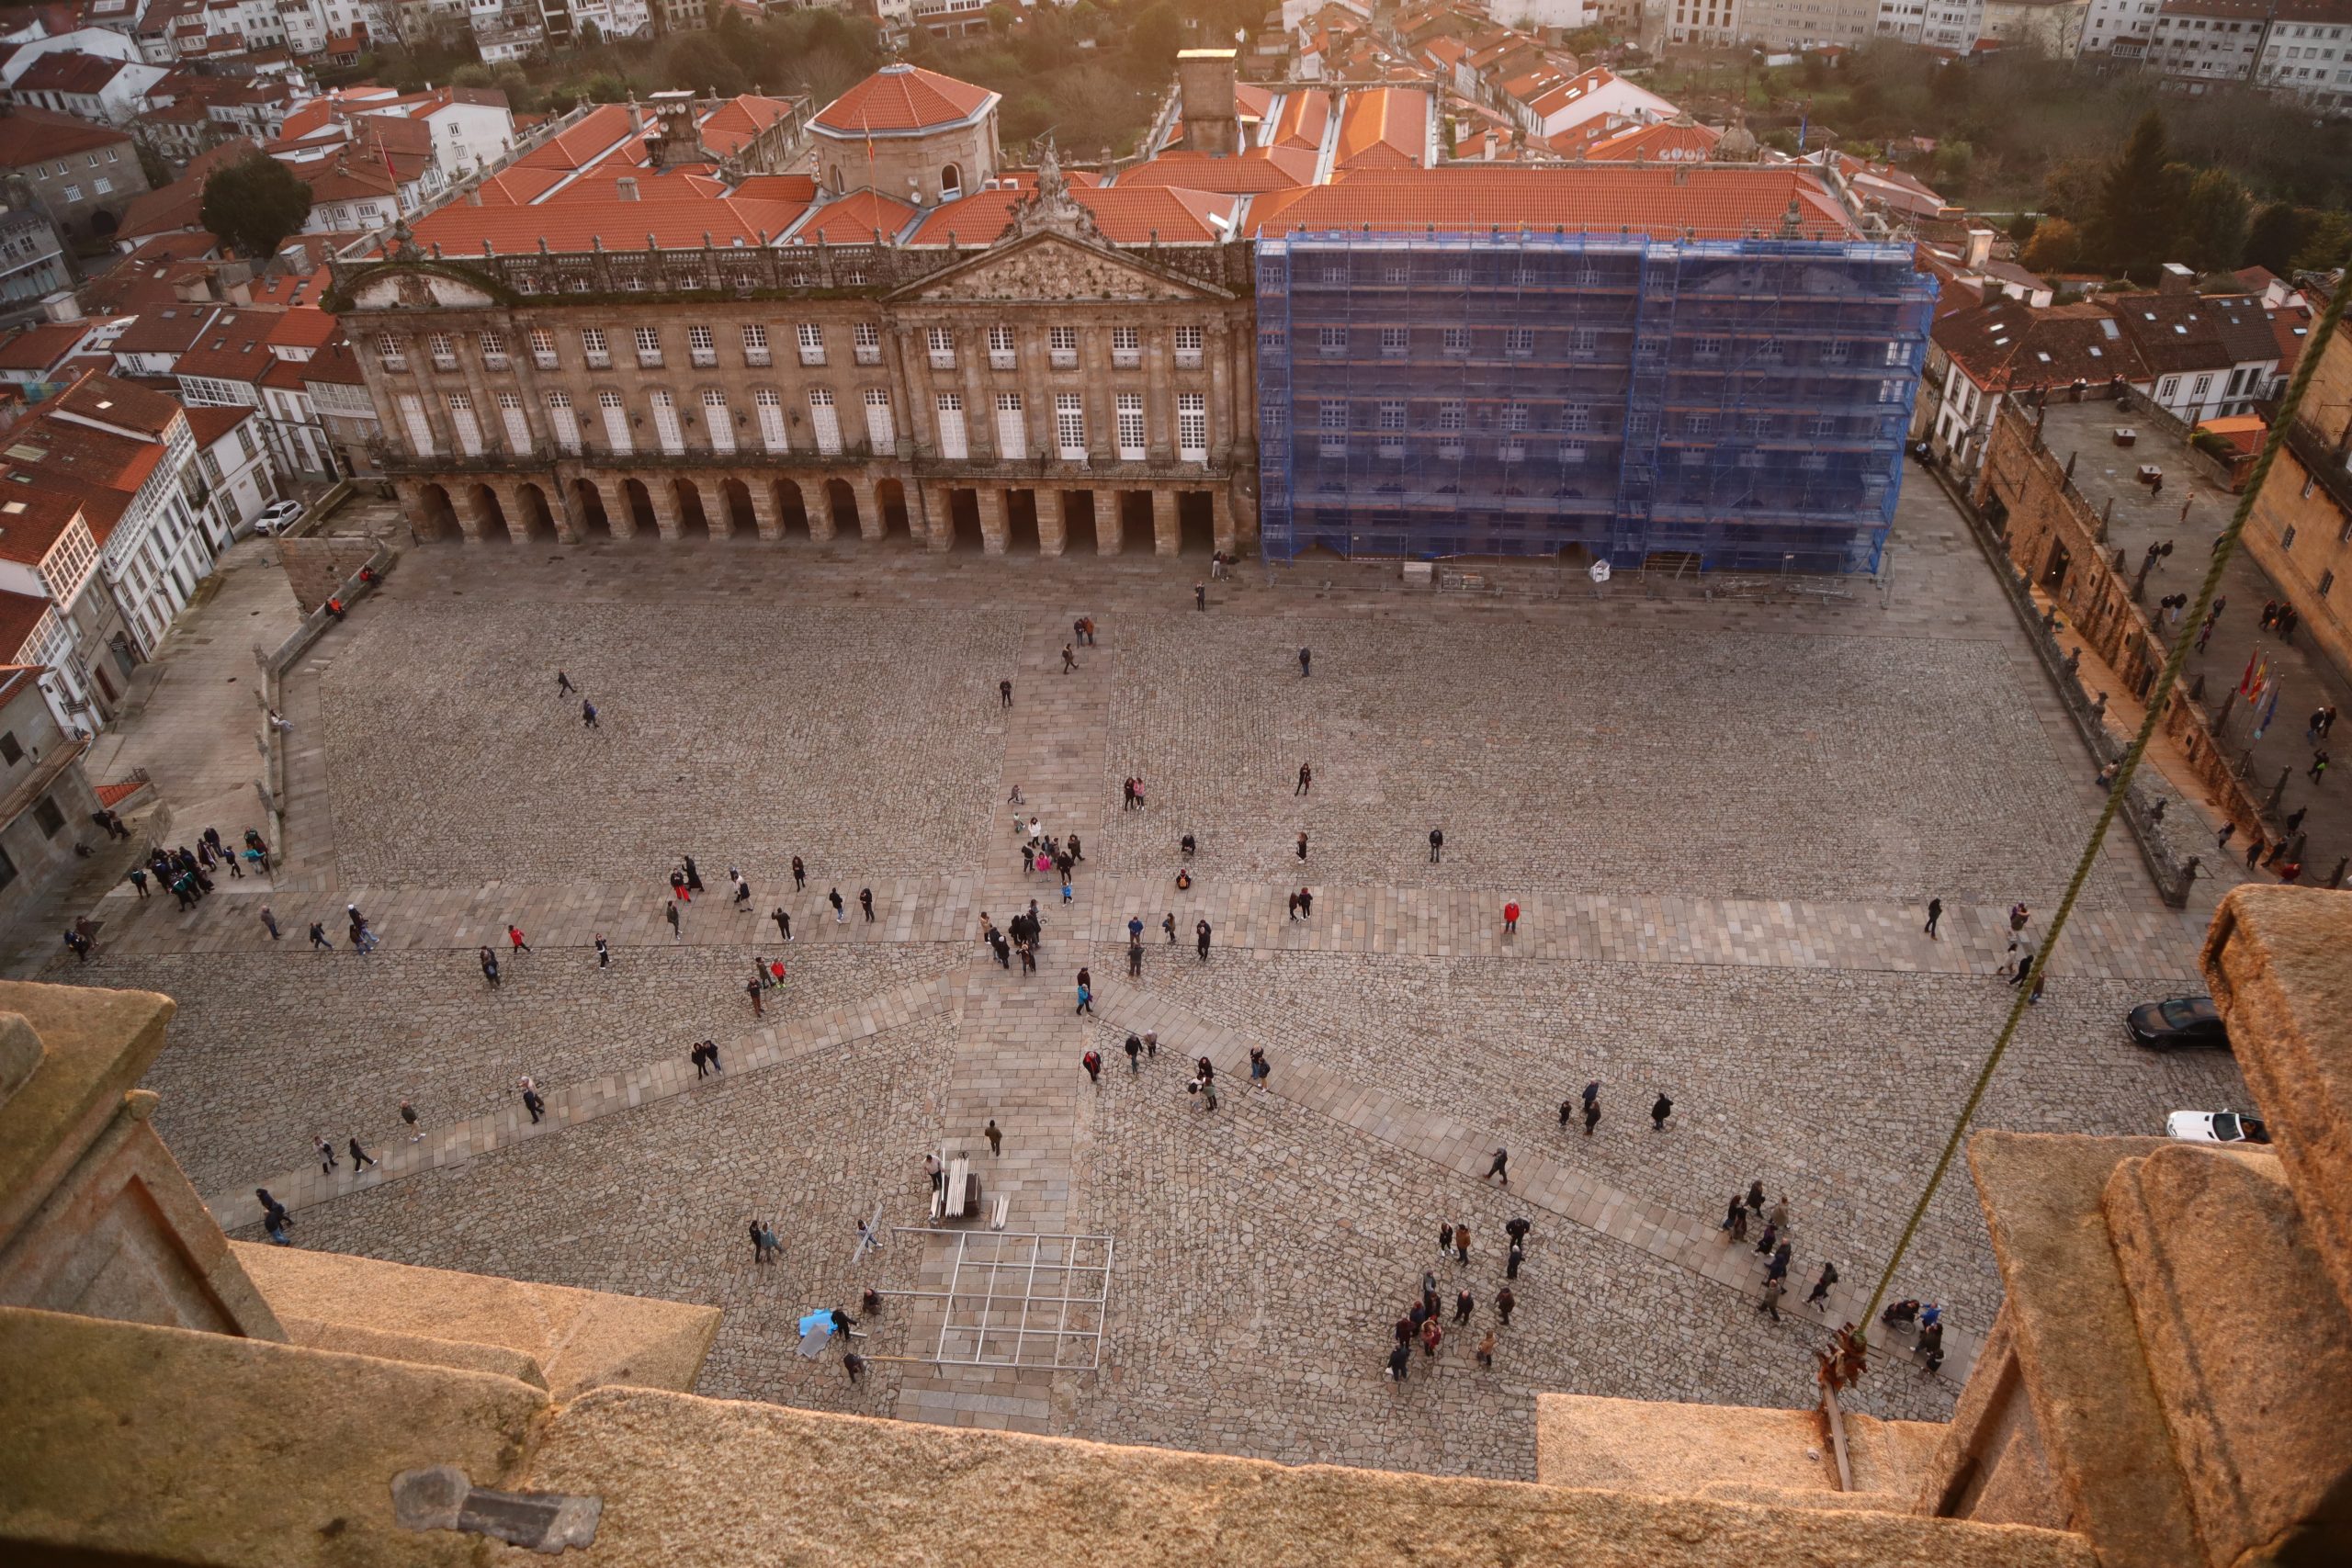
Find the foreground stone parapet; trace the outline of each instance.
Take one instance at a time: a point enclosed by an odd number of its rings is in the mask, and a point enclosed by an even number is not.
[[[2339,1297],[2352,1304],[2352,895],[2316,888],[2244,886],[2231,891],[2216,910],[2203,951],[2202,968],[2228,1024],[2240,1071],[2267,1120],[2295,1201]]]
[[[1946,1431],[1941,1424],[1843,1416],[1853,1490],[1842,1490],[1828,1419],[1823,1411],[1651,1402],[1565,1394],[1537,1395],[1537,1479],[1544,1485],[1773,1503],[1807,1506],[1911,1511],[1928,1462]]]

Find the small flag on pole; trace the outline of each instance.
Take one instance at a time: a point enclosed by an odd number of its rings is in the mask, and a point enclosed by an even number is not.
[[[2250,651],[2248,660],[2238,688],[2239,695],[2250,697],[2254,694],[2256,662],[2259,657],[2259,649]]]

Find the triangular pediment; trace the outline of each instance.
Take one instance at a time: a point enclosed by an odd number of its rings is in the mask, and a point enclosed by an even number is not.
[[[906,287],[894,297],[901,300],[990,302],[1039,300],[1090,301],[1156,301],[1222,299],[1224,291],[1184,278],[1117,251],[1048,231],[1013,240]]]

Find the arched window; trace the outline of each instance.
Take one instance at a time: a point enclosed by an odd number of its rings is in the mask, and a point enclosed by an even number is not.
[[[940,193],[942,201],[957,199],[962,195],[960,169],[956,164],[949,163],[943,166],[940,176]]]
[[[835,194],[842,194],[845,189],[841,165],[834,164],[831,172],[831,186]]]

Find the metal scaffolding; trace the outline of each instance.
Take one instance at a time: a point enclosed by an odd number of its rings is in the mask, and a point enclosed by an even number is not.
[[[938,1302],[940,1308],[938,1337],[932,1355],[908,1358],[937,1365],[1092,1371],[1099,1367],[1114,1242],[1110,1236],[1057,1233],[978,1232],[922,1227],[897,1227],[903,1233],[955,1241],[943,1290],[913,1289],[884,1290],[878,1293]]]
[[[1904,244],[1761,238],[1718,241],[1494,231],[1487,233],[1303,232],[1262,237],[1257,245],[1262,551],[1277,561],[1319,547],[1347,557],[1572,556],[1627,567],[1686,559],[1707,570],[1873,571],[1897,502],[1905,435],[1927,343],[1935,288]]]

